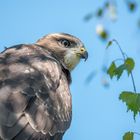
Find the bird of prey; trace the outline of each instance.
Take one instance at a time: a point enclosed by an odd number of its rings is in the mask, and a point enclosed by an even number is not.
[[[0,139],[3,140],[61,140],[65,132],[70,126],[72,115],[72,106],[71,95],[69,86],[71,82],[71,72],[79,62],[81,58],[87,59],[88,54],[82,42],[77,38],[71,35],[63,33],[54,33],[45,36],[33,44],[22,44],[14,46],[7,48],[2,52],[0,54]]]

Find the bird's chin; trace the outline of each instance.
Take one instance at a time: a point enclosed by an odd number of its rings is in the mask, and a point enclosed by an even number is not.
[[[65,61],[65,64],[68,70],[71,71],[74,69],[75,69],[75,68],[78,64],[80,61],[80,57],[75,57],[77,58],[69,59],[69,61]]]
[[[70,71],[74,70],[78,63],[76,64],[71,64],[73,63],[69,64],[71,63],[67,64],[66,65],[67,69]]]

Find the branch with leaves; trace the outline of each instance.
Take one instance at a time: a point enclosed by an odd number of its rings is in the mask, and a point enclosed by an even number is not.
[[[106,0],[101,6],[94,11],[90,12],[83,17],[85,18],[83,18],[85,22],[89,22],[90,20],[94,18],[99,19],[104,19],[108,20],[108,18],[111,22],[115,23],[117,22],[119,18],[118,19],[119,13],[118,15],[119,11],[118,13],[119,9],[118,6],[120,1],[114,0]],[[97,35],[101,40],[106,40],[104,41],[108,40],[108,39],[111,34],[111,32],[105,27],[103,23],[98,23],[96,27],[96,31]],[[126,4],[123,6],[127,7],[127,8],[130,13],[134,13],[139,10],[139,2],[138,2],[135,0],[124,0],[124,4]],[[140,26],[140,17],[138,18],[137,19],[136,26],[137,26],[139,30]]]
[[[114,77],[117,77],[117,80],[119,80],[125,70],[127,72],[128,76],[131,76],[131,78],[133,86],[133,90],[134,90],[133,92],[129,91],[122,91],[119,97],[119,99],[123,101],[126,105],[127,107],[127,111],[129,111],[129,110],[133,112],[134,121],[136,118],[136,116],[139,112],[140,114],[140,93],[138,93],[136,92],[136,88],[134,79],[133,74],[132,72],[135,66],[135,63],[133,59],[127,56],[125,52],[123,51],[121,46],[120,45],[117,40],[113,39],[113,40],[108,42],[107,48],[109,48],[113,43],[117,43],[116,44],[120,51],[122,56],[122,58],[117,59],[112,62],[107,71],[107,75],[108,73],[111,79]],[[123,140],[133,140],[134,134],[140,135],[139,133],[135,132],[126,132],[123,137]],[[116,60],[117,61],[120,60],[123,62],[121,64],[117,66],[116,64]]]

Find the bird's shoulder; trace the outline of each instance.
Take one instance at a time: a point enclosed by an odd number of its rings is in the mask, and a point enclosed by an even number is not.
[[[53,57],[51,55],[48,50],[42,50],[42,48],[37,46],[33,44],[21,44],[19,45],[13,46],[9,48],[7,48],[2,52],[0,54],[0,71],[8,71],[8,72],[11,76],[11,73],[18,74],[26,74],[36,72],[40,72],[45,74],[46,72],[48,73],[52,73],[53,75],[54,69],[56,74],[59,74],[57,73],[61,72],[61,65],[59,61]]]

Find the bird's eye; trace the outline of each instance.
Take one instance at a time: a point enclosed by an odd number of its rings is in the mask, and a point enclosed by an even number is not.
[[[71,43],[67,40],[65,39],[63,40],[61,40],[61,44],[65,46],[65,47],[69,47]]]

